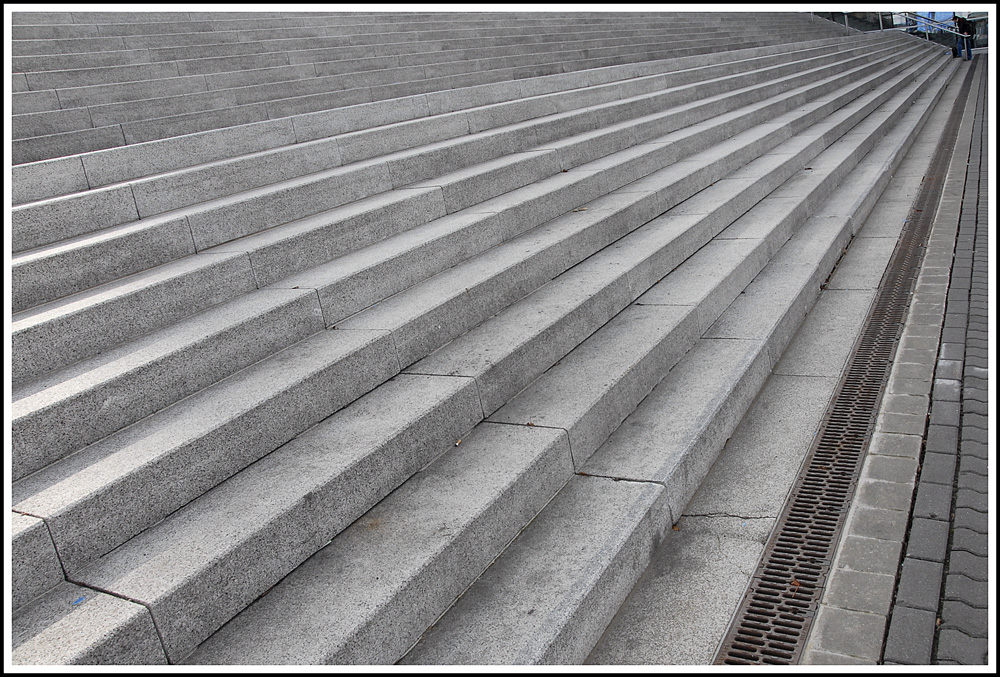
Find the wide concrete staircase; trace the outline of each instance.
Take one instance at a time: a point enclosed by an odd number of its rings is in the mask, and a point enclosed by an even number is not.
[[[905,36],[843,35],[843,28],[798,14],[505,13],[73,13],[13,14],[12,413],[12,638],[15,664],[582,663],[719,453],[920,128],[956,66],[940,47]]]

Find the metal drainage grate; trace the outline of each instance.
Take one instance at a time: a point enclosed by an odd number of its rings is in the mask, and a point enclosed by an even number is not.
[[[842,527],[853,497],[864,454],[868,446],[922,256],[955,143],[963,106],[956,104],[901,235],[846,371],[794,486],[739,609],[716,656],[715,664],[729,665],[750,664],[790,665],[798,661],[819,603]],[[966,101],[972,77],[966,77],[956,100]]]

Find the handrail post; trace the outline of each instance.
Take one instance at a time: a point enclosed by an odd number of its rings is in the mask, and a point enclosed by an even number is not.
[[[880,31],[884,31],[883,22],[883,17],[881,12],[878,13],[879,19]]]
[[[844,14],[845,31],[847,35],[849,35],[849,31],[848,18],[846,11]]]

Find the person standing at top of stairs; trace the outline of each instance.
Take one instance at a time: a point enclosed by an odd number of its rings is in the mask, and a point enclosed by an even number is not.
[[[957,38],[957,56],[962,58],[963,49],[964,48],[967,60],[972,60],[972,51],[974,31],[973,27],[967,19],[956,14],[953,18],[956,28],[960,34]]]

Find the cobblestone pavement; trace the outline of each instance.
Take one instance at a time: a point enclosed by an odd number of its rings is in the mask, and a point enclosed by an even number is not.
[[[927,429],[904,555],[902,559],[882,657],[883,664],[987,665],[988,661],[988,540],[989,536],[988,355],[989,306],[988,249],[988,156],[987,59],[981,56],[978,67],[982,69],[971,137],[959,150],[969,152],[965,177],[950,175],[942,200],[953,199],[960,203],[944,320],[935,367]]]

